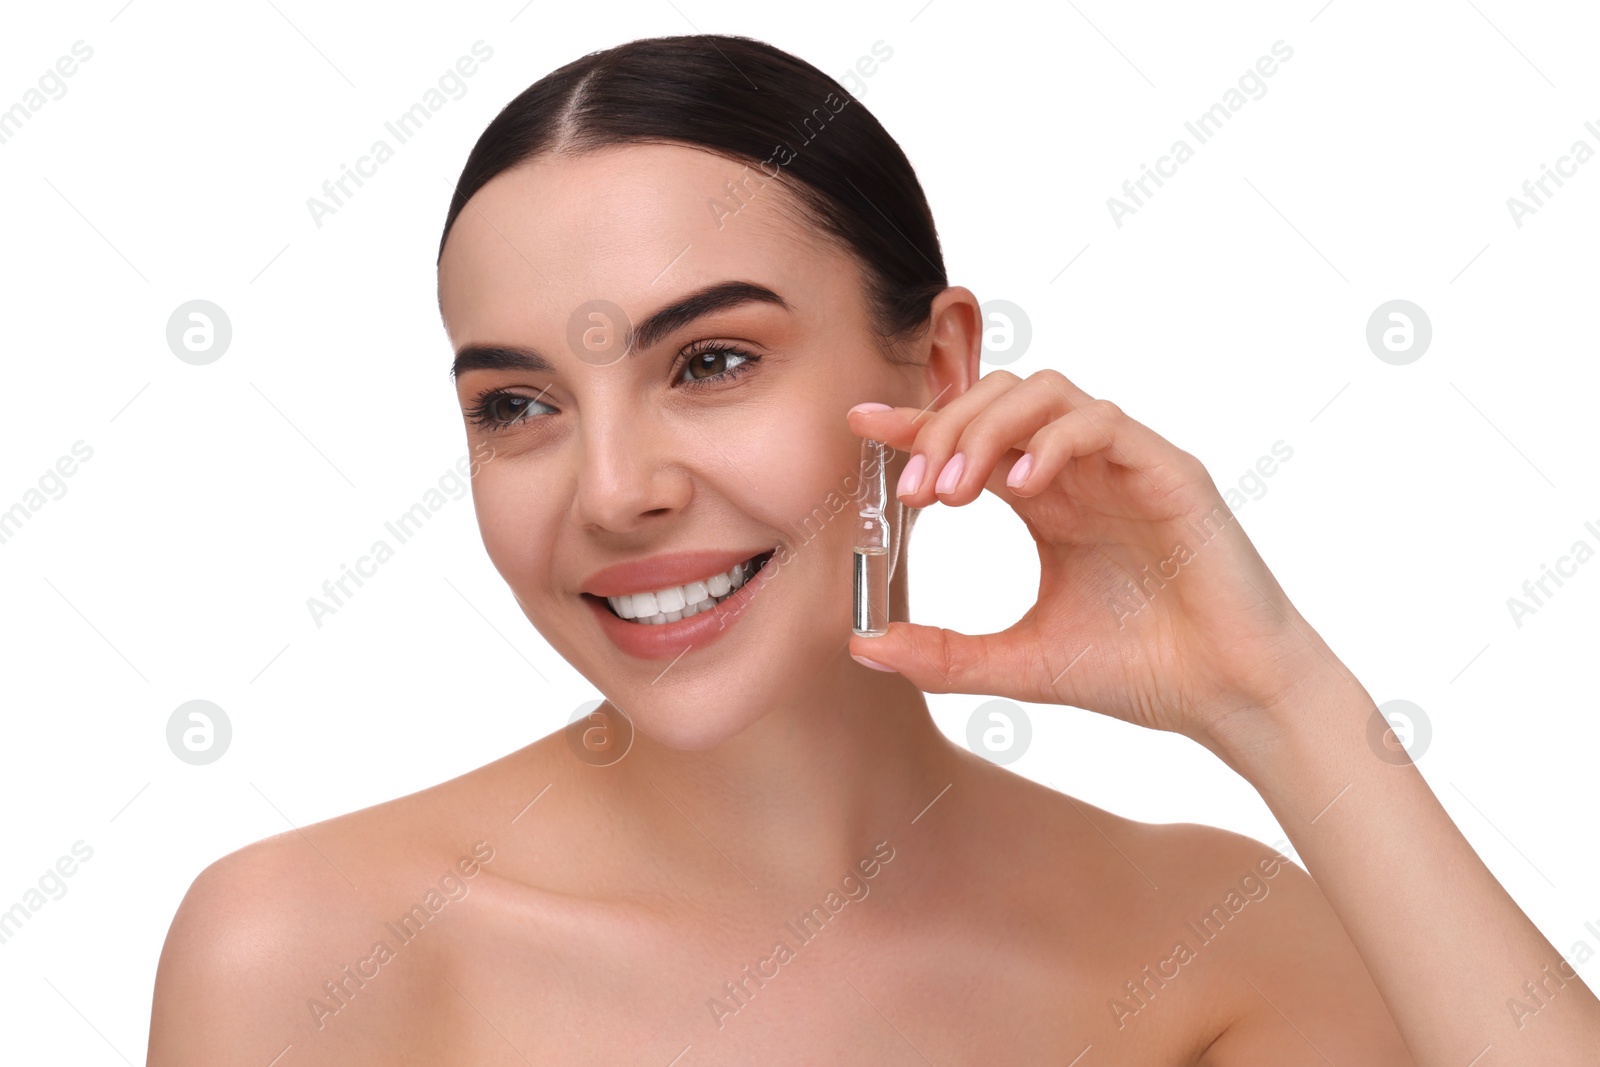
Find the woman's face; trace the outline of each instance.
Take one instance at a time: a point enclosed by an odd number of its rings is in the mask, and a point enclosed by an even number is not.
[[[457,365],[456,384],[476,465],[473,499],[487,552],[536,629],[644,733],[671,747],[701,750],[733,735],[770,710],[860,668],[845,652],[852,625],[851,573],[860,449],[845,412],[859,401],[925,404],[922,372],[890,363],[874,346],[859,270],[852,258],[800,222],[786,193],[760,171],[685,146],[624,146],[524,165],[497,176],[474,195],[451,229],[440,264],[440,304]],[[725,601],[678,622],[654,626],[613,615],[608,596],[630,595],[623,609],[648,610],[649,602],[633,595],[683,585],[693,595],[730,594]],[[773,555],[743,589],[724,587],[713,576],[766,552]],[[891,520],[901,514],[891,495],[905,456],[890,454]],[[654,602],[659,612],[676,602],[670,593]]]

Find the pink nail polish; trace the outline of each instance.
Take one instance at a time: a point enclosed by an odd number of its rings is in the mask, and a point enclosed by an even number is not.
[[[877,402],[864,402],[854,406],[849,410],[852,412],[864,412],[885,411],[892,410],[890,405]]]
[[[926,468],[926,460],[922,454],[914,454],[905,467],[897,485],[897,496],[905,496],[913,494],[918,490]]]
[[[898,673],[894,668],[886,666],[868,658],[852,654],[852,658],[863,665],[876,670],[892,673]]]
[[[1007,479],[1007,485],[1013,488],[1019,487],[1026,479],[1033,465],[1033,458],[1031,453],[1025,453],[1014,465]]]
[[[960,479],[964,466],[964,455],[958,452],[947,461],[938,478],[936,485],[936,493],[946,494],[954,490]]]

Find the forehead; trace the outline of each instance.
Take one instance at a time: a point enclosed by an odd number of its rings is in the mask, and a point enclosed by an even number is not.
[[[802,220],[791,195],[755,166],[680,145],[628,145],[522,164],[496,176],[475,194],[453,224],[439,266],[440,304],[452,345],[491,338],[500,340],[565,329],[568,315],[592,300],[607,300],[620,306],[635,320],[686,290],[729,279],[757,282],[795,301],[838,300],[857,277],[852,258]]]

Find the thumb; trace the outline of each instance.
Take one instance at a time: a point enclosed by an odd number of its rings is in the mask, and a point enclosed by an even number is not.
[[[883,636],[868,637],[852,634],[848,646],[851,656],[865,666],[902,674],[920,690],[930,693],[960,693],[983,694],[998,692],[999,679],[992,675],[990,642],[996,635],[967,635],[941,627],[894,621]]]

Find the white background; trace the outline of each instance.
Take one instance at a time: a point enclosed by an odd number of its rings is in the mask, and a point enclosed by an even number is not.
[[[1505,202],[1600,121],[1593,48],[1600,22],[1588,5],[1348,0],[1223,5],[997,2],[755,4],[684,0],[605,4],[343,5],[115,1],[19,8],[0,37],[0,109],[13,105],[80,38],[94,54],[0,150],[6,350],[0,509],[11,507],[81,438],[94,454],[0,551],[5,667],[0,910],[12,905],[80,838],[94,855],[0,952],[4,1058],[96,1064],[143,1059],[155,960],[176,905],[203,866],[251,841],[420,789],[483,764],[558,728],[595,690],[538,639],[482,551],[469,497],[452,501],[319,630],[305,604],[466,453],[435,302],[434,256],[452,185],[472,143],[499,108],[538,77],[579,55],[637,37],[704,31],[758,36],[840,77],[879,40],[893,50],[860,93],[916,165],[938,220],[951,281],[1026,309],[1033,341],[1011,371],[1056,367],[1203,459],[1221,487],[1236,483],[1281,438],[1294,452],[1238,515],[1295,602],[1378,700],[1413,700],[1432,724],[1418,766],[1482,857],[1559,950],[1600,945],[1600,862],[1593,847],[1597,742],[1593,673],[1600,561],[1589,562],[1518,628],[1505,602],[1596,525],[1594,263],[1600,160],[1586,164],[1519,229]],[[1012,769],[1137,820],[1219,824],[1273,844],[1284,837],[1256,792],[1197,744],[1066,707],[1028,706],[1034,742]],[[1024,529],[1003,503],[990,497],[922,518],[910,557],[918,619],[979,633],[1004,627],[1029,605],[1038,571]],[[466,87],[319,229],[305,204],[480,39],[494,50]],[[1294,57],[1120,229],[1105,204],[1215,102],[1281,38]],[[166,722],[178,704],[199,697],[226,709],[234,739],[217,763],[190,767],[167,749]],[[234,327],[230,349],[207,367],[180,362],[165,342],[169,314],[197,297],[218,303]],[[1422,359],[1394,367],[1366,347],[1368,315],[1396,297],[1425,308],[1435,335]],[[958,741],[981,697],[933,696],[939,725]]]

